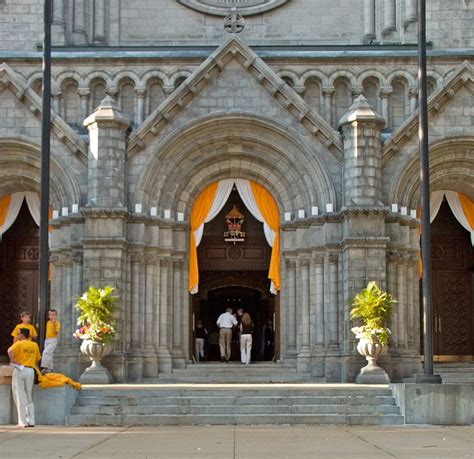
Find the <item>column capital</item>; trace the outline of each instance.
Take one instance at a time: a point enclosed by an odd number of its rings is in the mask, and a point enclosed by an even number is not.
[[[387,98],[392,94],[393,90],[393,89],[388,87],[384,87],[380,89],[379,93],[381,98]]]
[[[328,257],[330,263],[333,264],[337,264],[339,260],[339,254],[334,253],[330,253]]]
[[[327,97],[328,96],[332,96],[332,95],[334,92],[334,87],[332,86],[326,86],[322,88],[322,94]]]
[[[82,87],[83,88],[78,88],[77,92],[80,98],[85,97],[86,97],[90,95],[90,90],[91,89]]]

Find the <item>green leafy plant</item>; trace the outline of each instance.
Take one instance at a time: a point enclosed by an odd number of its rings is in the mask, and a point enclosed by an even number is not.
[[[392,305],[396,302],[388,292],[381,290],[375,282],[371,281],[367,286],[352,299],[352,309],[350,312],[350,319],[361,322],[360,326],[353,327],[351,330],[356,336],[356,338],[363,338],[373,343],[387,344],[391,333],[389,328],[385,325],[392,311]]]
[[[102,288],[90,287],[76,302],[75,307],[79,312],[79,316],[77,322],[78,328],[73,335],[77,339],[89,340],[101,343],[108,343],[115,335],[115,322],[113,319],[113,314],[118,297],[112,295],[115,289],[109,285]]]

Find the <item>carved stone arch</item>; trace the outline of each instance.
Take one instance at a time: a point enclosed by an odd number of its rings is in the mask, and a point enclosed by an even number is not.
[[[0,137],[0,197],[18,191],[40,191],[40,146],[25,137]],[[58,154],[51,150],[51,157],[50,206],[58,209],[76,203],[81,205],[81,194],[80,187],[71,168],[65,165]]]
[[[336,191],[329,173],[321,157],[295,133],[286,126],[262,116],[242,113],[203,117],[182,128],[179,133],[173,132],[158,146],[157,152],[143,167],[143,174],[139,177],[136,192],[131,202],[140,202],[147,206],[156,206],[163,209],[167,208],[187,213],[197,193],[214,181],[225,178],[247,178],[256,181],[264,186],[272,193],[279,204],[281,210],[293,211],[299,208],[309,209],[313,205],[323,206],[327,202],[336,202]]]
[[[474,201],[474,137],[454,137],[441,140],[430,145],[430,191],[447,189],[464,193]],[[419,198],[419,162],[418,149],[414,148],[405,160],[398,166],[397,173],[393,175],[388,198],[388,202],[398,203],[413,209],[418,206]]]
[[[66,80],[73,80],[77,83],[78,87],[83,87],[85,86],[84,82],[84,78],[83,75],[78,72],[71,70],[65,70],[56,75],[53,82],[56,86],[56,87],[61,88]]]
[[[290,70],[279,70],[278,72],[277,70],[277,75],[285,81],[290,87],[294,88],[303,87],[302,82],[300,77],[294,72]]]
[[[328,76],[324,73],[318,70],[314,69],[306,71],[300,76],[301,84],[305,86],[306,85],[306,81],[312,78],[317,78],[321,83],[322,87],[326,87],[329,85],[329,81]]]
[[[388,86],[387,85],[387,80],[385,76],[379,71],[375,69],[367,69],[359,74],[357,77],[356,82],[356,86],[361,87],[363,86],[364,81],[368,79],[368,78],[372,78],[378,80],[380,88]]]
[[[167,87],[170,86],[170,78],[167,73],[164,72],[160,70],[150,70],[141,75],[141,80],[142,82],[144,87],[148,87],[150,80],[160,79],[163,83],[163,87]]]
[[[427,77],[432,78],[436,83],[436,89],[439,89],[441,87],[442,87],[444,81],[444,77],[436,71],[432,69],[428,70],[427,71]]]
[[[111,74],[105,71],[98,70],[94,70],[84,76],[84,83],[86,87],[90,87],[91,83],[96,80],[98,79],[102,79],[106,83],[107,87],[111,86],[112,78]]]
[[[169,80],[169,87],[175,89],[183,82],[193,73],[192,71],[184,70],[181,70],[174,72],[170,75]],[[177,82],[180,81],[179,85]]]
[[[334,87],[334,85],[335,81],[339,79],[344,78],[349,82],[351,88],[356,86],[356,82],[357,80],[356,75],[352,71],[339,69],[330,75],[329,80],[329,85],[330,87]]]
[[[397,69],[392,72],[388,75],[386,79],[387,81],[387,87],[391,87],[393,83],[394,80],[403,80],[407,86],[407,88],[413,87],[417,87],[417,82],[415,77],[410,73],[407,71],[401,69]]]
[[[207,280],[205,283],[200,285],[198,297],[206,298],[209,291],[212,291],[224,287],[230,287],[235,286],[257,290],[261,292],[265,298],[265,296],[269,296],[268,287],[268,283],[266,279],[262,280],[261,278],[253,276],[242,276],[240,275],[236,283],[236,276],[220,276],[217,278]]]
[[[130,70],[120,70],[114,74],[111,78],[110,84],[110,88],[118,88],[122,81],[127,79],[133,81],[135,87],[141,87],[141,80],[139,76],[136,71]]]
[[[35,92],[36,93],[41,96],[42,84],[42,78],[43,76],[42,71],[35,71],[30,74],[27,79],[27,83],[28,87],[32,88]]]

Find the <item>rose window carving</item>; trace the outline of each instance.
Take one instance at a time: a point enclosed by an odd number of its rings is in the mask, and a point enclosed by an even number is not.
[[[180,3],[195,10],[208,14],[222,16],[227,16],[232,10],[244,16],[259,14],[281,6],[288,2],[290,0],[176,0]]]

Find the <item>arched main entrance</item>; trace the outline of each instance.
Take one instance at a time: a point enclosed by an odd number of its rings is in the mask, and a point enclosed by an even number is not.
[[[237,308],[242,308],[251,315],[254,322],[252,361],[272,360],[277,357],[279,349],[279,297],[270,293],[270,284],[268,273],[272,248],[268,244],[264,235],[262,223],[255,219],[245,206],[235,186],[225,205],[213,220],[205,225],[203,237],[198,249],[199,279],[199,293],[191,296],[190,345],[191,359],[194,351],[194,330],[197,320],[202,320],[204,326],[209,332],[206,348],[205,361],[220,361],[216,318],[230,306],[236,314]],[[231,241],[224,235],[228,230],[227,216],[235,208],[243,217],[242,231],[246,234],[240,241]],[[275,336],[271,352],[266,349],[262,340],[265,327],[271,326]],[[236,331],[233,341],[232,360],[240,360],[240,355],[237,333]]]

